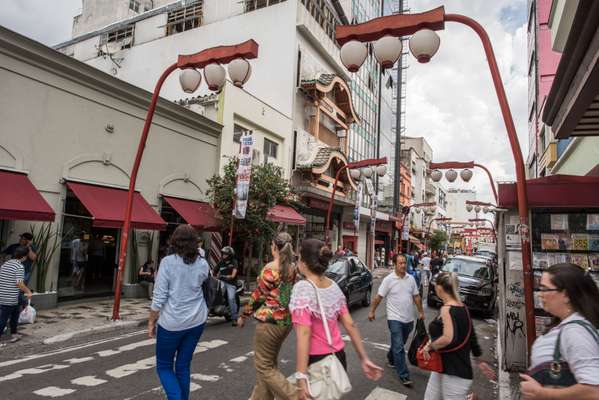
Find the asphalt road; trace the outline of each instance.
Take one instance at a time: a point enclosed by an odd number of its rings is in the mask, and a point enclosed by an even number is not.
[[[118,399],[164,399],[155,371],[154,340],[148,338],[145,330],[136,329],[91,336],[50,348],[42,345],[19,350],[18,354],[8,346],[0,350],[0,398],[6,400],[55,398],[68,400],[75,399],[97,400]],[[192,399],[248,399],[255,379],[252,348],[253,322],[242,329],[234,328],[220,319],[210,319],[196,351],[192,367]],[[389,400],[422,399],[428,377],[427,373],[411,366],[411,373],[414,384],[412,389],[404,388],[396,377],[394,371],[385,365],[389,339],[383,304],[377,312],[377,321],[367,322],[367,308],[354,308],[352,314],[360,328],[367,351],[374,362],[386,368],[383,377],[379,382],[371,382],[362,376],[356,354],[348,343],[347,349],[350,378],[354,389],[347,399]],[[478,319],[475,326],[487,359],[492,361],[495,325]],[[295,371],[294,350],[295,339],[292,334],[285,343],[280,356],[281,369],[288,375]],[[475,390],[479,400],[495,399],[495,385],[477,374],[475,381]],[[426,310],[428,321],[436,315],[437,310]]]

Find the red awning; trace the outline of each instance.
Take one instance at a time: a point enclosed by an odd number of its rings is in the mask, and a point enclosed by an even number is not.
[[[288,206],[276,205],[269,210],[267,214],[267,220],[275,222],[285,223],[291,225],[306,225],[306,219],[294,209]]]
[[[200,230],[211,231],[219,231],[221,228],[221,222],[216,218],[217,212],[209,203],[171,197],[167,196],[163,196],[166,202],[189,224]]]
[[[67,182],[67,186],[83,204],[86,209],[93,216],[93,226],[107,228],[122,228],[127,201],[128,190],[127,190],[81,183]],[[135,192],[133,201],[133,205],[131,227],[138,229],[162,230],[166,229],[166,223],[150,205],[145,200],[140,193]]]
[[[0,219],[13,220],[48,221],[54,221],[55,217],[54,211],[29,180],[26,174],[15,172],[0,170],[0,187],[2,187],[2,195],[0,195]]]
[[[553,175],[545,177],[527,180],[527,194],[529,207],[535,207],[540,208],[544,207],[569,208],[595,208],[599,207],[599,177],[587,176],[559,175]],[[517,208],[517,195],[515,182],[514,183],[499,184],[498,197],[499,197],[498,206],[505,208]]]

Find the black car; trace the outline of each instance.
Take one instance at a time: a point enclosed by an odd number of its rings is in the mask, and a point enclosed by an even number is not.
[[[332,259],[330,263],[325,275],[335,281],[345,295],[347,300],[348,306],[355,304],[359,304],[365,307],[370,305],[373,280],[372,275],[361,260],[354,256],[343,256]]]
[[[485,315],[494,316],[497,294],[497,274],[490,261],[478,257],[460,256],[455,256],[448,259],[440,271],[455,272],[458,274],[459,286],[459,294],[461,299],[470,309],[483,312]],[[430,285],[427,300],[427,304],[432,307],[441,306],[441,301],[435,293],[434,284],[437,276],[434,276]]]

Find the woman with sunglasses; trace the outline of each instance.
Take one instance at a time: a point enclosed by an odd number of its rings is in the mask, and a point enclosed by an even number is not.
[[[522,373],[521,392],[525,400],[584,400],[599,399],[599,332],[599,307],[597,303],[599,296],[599,290],[590,275],[577,265],[564,263],[551,266],[542,276],[539,289],[544,310],[555,317],[552,326],[544,335],[537,338],[532,348],[531,357],[531,368],[526,375]]]

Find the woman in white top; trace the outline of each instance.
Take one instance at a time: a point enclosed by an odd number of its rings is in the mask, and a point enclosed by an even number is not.
[[[544,310],[555,317],[555,324],[549,331],[535,341],[531,354],[531,368],[527,375],[522,374],[521,392],[525,400],[594,400],[599,399],[599,335],[597,331],[599,327],[599,308],[597,304],[599,297],[599,290],[591,277],[579,266],[572,264],[555,264],[543,273],[539,289]],[[560,373],[552,375],[548,373],[551,366]],[[535,380],[531,375],[543,382]]]

